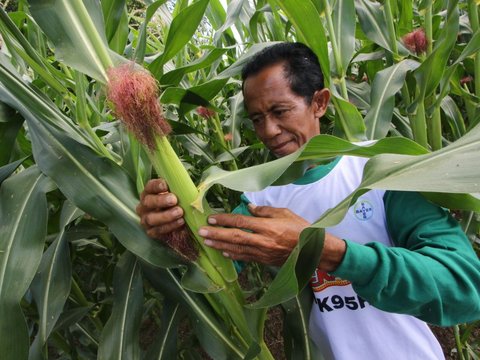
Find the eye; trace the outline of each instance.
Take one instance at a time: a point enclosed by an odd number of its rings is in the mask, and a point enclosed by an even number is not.
[[[249,116],[251,120],[254,125],[259,124],[263,118],[261,115],[251,115],[253,116]]]
[[[282,108],[278,108],[280,109],[276,109],[272,110],[273,115],[276,117],[281,117],[285,115],[289,110],[290,109]]]

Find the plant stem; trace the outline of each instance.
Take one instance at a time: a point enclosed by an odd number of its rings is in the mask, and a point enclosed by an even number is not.
[[[477,4],[475,0],[468,0],[468,14],[473,34],[479,29],[479,23],[478,8]],[[477,97],[480,96],[480,54],[478,51],[474,58],[474,72],[475,90],[475,94]]]
[[[440,108],[439,106],[436,106],[433,111],[432,116],[428,120],[428,133],[429,143],[432,149],[433,150],[437,150],[441,149],[442,145],[441,117]]]
[[[427,56],[432,52],[433,46],[433,41],[432,20],[432,8],[433,4],[432,0],[429,0],[427,6],[424,21],[425,33],[427,40],[427,48],[426,52]]]
[[[420,98],[417,108],[416,113],[410,118],[411,122],[411,126],[414,138],[417,143],[426,148],[428,148],[427,133],[425,114],[425,107],[424,100]]]
[[[348,95],[346,83],[345,78],[345,69],[343,69],[342,61],[340,52],[336,38],[332,18],[332,11],[328,0],[322,0],[323,5],[325,10],[325,14],[329,36],[336,67],[336,70],[339,77],[340,88],[342,97],[346,100],[348,100]]]
[[[397,45],[395,28],[394,23],[393,15],[391,5],[391,1],[393,0],[385,0],[384,4],[385,14],[387,25],[390,44],[390,46],[395,59],[395,55],[398,55],[398,49]]]
[[[460,332],[459,325],[454,325],[453,328],[455,340],[457,351],[458,356],[459,360],[465,360],[463,352],[463,346],[461,342],[460,336]]]

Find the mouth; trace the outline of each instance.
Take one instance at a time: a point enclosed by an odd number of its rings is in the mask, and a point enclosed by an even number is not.
[[[292,140],[289,140],[273,146],[271,146],[269,147],[272,152],[277,155],[285,155],[284,152],[285,151],[287,146],[289,145]]]

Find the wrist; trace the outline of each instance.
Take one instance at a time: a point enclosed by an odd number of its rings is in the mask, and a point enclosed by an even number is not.
[[[346,243],[344,240],[327,233],[325,235],[324,246],[318,267],[322,271],[330,272],[336,270],[343,260],[346,252]]]

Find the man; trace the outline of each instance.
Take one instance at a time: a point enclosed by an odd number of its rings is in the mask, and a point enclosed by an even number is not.
[[[328,359],[443,359],[441,348],[424,321],[442,325],[471,321],[480,317],[480,263],[463,232],[446,211],[430,203],[415,193],[372,190],[361,197],[351,208],[340,224],[326,230],[324,247],[316,273],[312,277],[311,286],[315,296],[310,319],[310,335]],[[260,192],[245,193],[238,211],[245,214],[220,214],[209,217],[209,225],[199,231],[207,245],[217,249],[232,260],[255,261],[271,265],[282,265],[297,243],[301,231],[352,192],[360,182],[366,159],[346,156],[308,170],[302,178],[287,186],[271,186]],[[279,157],[292,153],[320,131],[319,121],[326,111],[330,94],[323,86],[323,79],[318,60],[309,48],[299,43],[281,43],[263,50],[246,65],[242,72],[245,106],[258,137],[273,154]],[[150,237],[158,238],[184,227],[183,212],[163,180],[157,179],[147,184],[137,211]]]

